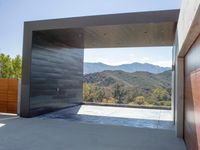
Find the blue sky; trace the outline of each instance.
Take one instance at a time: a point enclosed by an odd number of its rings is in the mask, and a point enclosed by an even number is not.
[[[23,31],[23,22],[26,21],[39,20],[46,19],[63,18],[79,16],[84,16],[106,14],[121,13],[130,12],[149,11],[156,10],[175,9],[180,8],[180,0],[108,0],[63,0],[0,0],[0,18],[1,22],[0,25],[0,53],[4,53],[9,54],[13,57],[18,54],[22,55]]]
[[[165,67],[171,67],[172,63],[172,47],[151,47],[145,48],[141,47],[139,48],[118,48],[90,49],[85,49],[84,54],[84,62],[99,62],[107,64],[112,65],[129,64],[135,62],[145,63],[149,63]]]

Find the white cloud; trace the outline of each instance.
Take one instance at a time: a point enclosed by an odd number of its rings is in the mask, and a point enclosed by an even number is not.
[[[151,59],[147,57],[143,57],[142,60],[145,61],[149,61]]]
[[[151,62],[151,64],[158,65],[164,67],[171,67],[172,65],[172,61],[154,61],[156,62]]]

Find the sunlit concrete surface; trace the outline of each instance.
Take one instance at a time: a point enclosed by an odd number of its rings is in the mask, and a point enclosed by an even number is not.
[[[119,107],[103,106],[82,105],[80,106],[68,108],[55,112],[40,116],[38,117],[45,119],[62,119],[76,122],[87,123],[102,124],[109,125],[126,126],[133,127],[148,128],[163,129],[167,129],[174,130],[174,126],[173,122],[172,111],[170,110],[151,109],[131,108]]]
[[[1,124],[0,122],[0,127],[2,127],[6,125],[2,123]]]
[[[105,125],[89,124],[74,122],[68,120],[58,119],[52,119],[30,118],[15,118],[7,120],[0,120],[0,123],[5,125],[0,128],[0,149],[3,150],[69,150],[134,150],[186,150],[183,140],[175,137],[174,131],[170,130],[165,130],[142,128],[127,127],[121,126]]]
[[[20,117],[16,115],[18,114],[6,113],[0,113],[0,121],[12,119],[17,118],[18,118]],[[1,123],[0,125],[1,127]]]

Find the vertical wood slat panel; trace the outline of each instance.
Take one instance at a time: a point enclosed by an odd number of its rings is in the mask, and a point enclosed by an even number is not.
[[[200,36],[199,36],[185,57],[185,104],[184,133],[184,137],[187,147],[188,150],[199,150],[200,148],[200,58]]]
[[[8,89],[8,85],[7,82],[8,84],[8,79],[4,78],[6,79],[2,79],[1,77],[0,82],[0,112],[7,112],[7,95],[8,97],[7,93]]]
[[[10,79],[4,78],[0,78],[0,112],[9,113],[17,113],[17,106],[18,90],[18,80],[16,79]]]

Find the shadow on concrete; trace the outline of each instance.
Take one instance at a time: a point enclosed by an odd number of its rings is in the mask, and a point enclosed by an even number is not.
[[[174,126],[173,121],[169,121],[159,120],[159,116],[158,119],[151,119],[135,118],[125,117],[127,116],[121,117],[111,116],[107,116],[100,114],[96,114],[96,112],[92,112],[94,113],[91,116],[91,112],[88,114],[79,114],[79,109],[80,111],[81,106],[76,107],[68,108],[58,111],[39,116],[39,118],[46,119],[61,119],[74,122],[85,123],[99,124],[108,125],[124,126],[131,127],[147,128],[162,129],[174,130]],[[101,113],[102,109],[98,112]],[[87,111],[93,111],[88,109]]]

